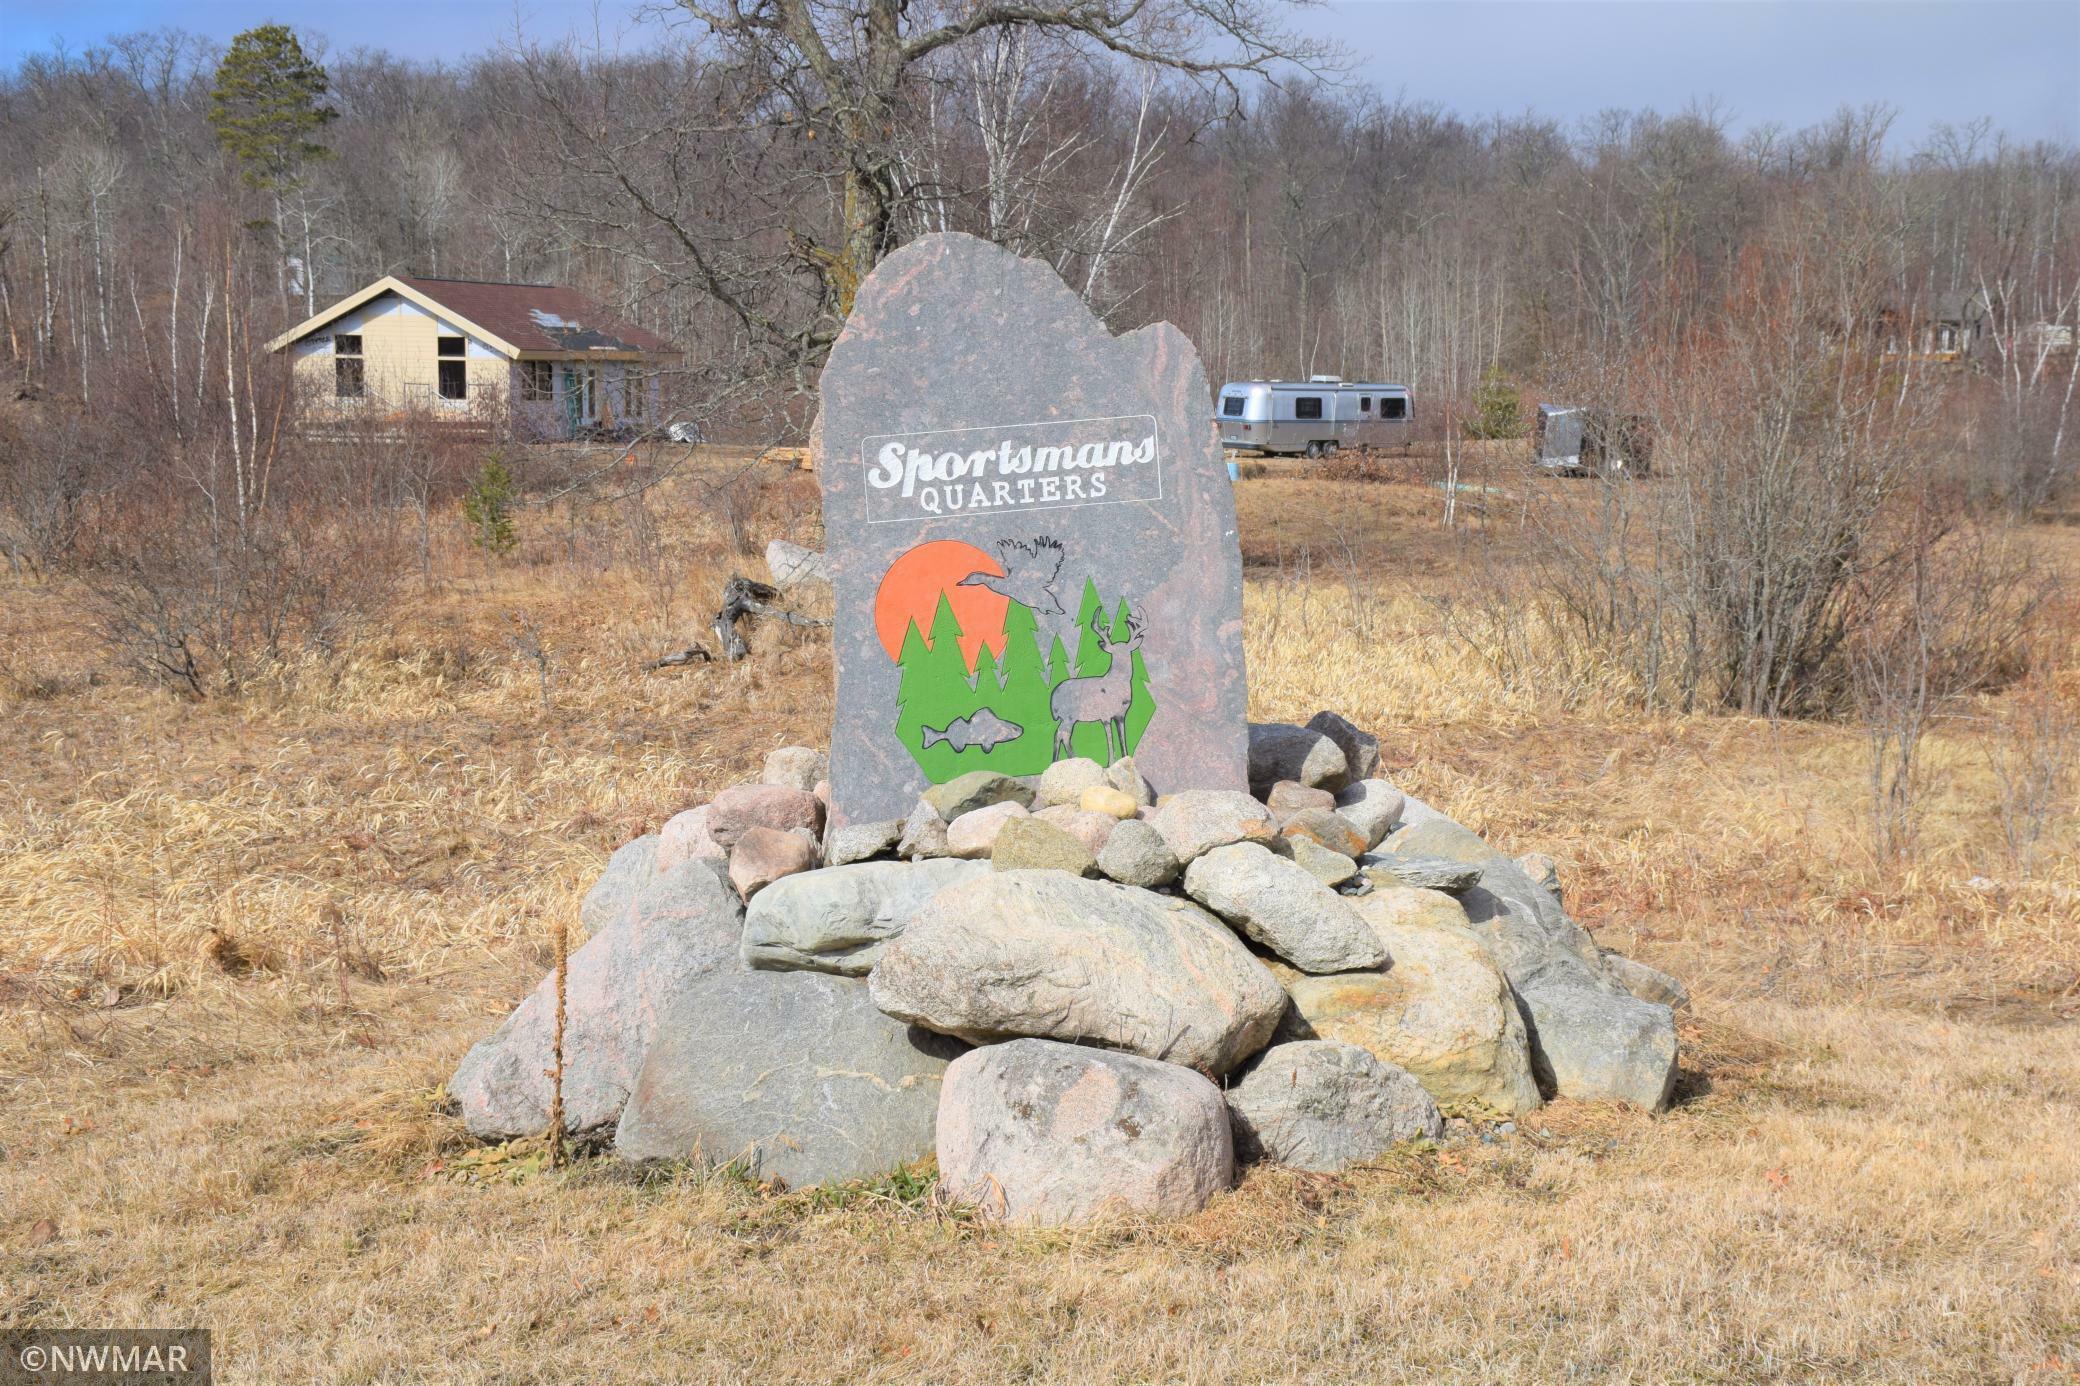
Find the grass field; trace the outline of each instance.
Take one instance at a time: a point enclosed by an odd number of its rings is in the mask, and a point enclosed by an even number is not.
[[[2060,1381],[2080,1378],[2080,819],[2069,791],[2080,762],[2080,618],[2069,601],[2042,618],[2034,678],[1946,716],[1931,739],[1912,855],[1874,855],[1866,740],[1857,728],[1706,715],[1642,718],[1592,686],[1503,681],[1442,618],[1472,539],[1438,524],[1439,493],[1420,484],[1304,481],[1279,468],[1240,484],[1253,716],[1301,720],[1326,705],[1378,731],[1393,778],[1512,850],[1556,856],[1573,910],[1605,944],[1684,976],[1694,991],[1678,1105],[1662,1117],[1558,1102],[1492,1144],[1465,1141],[1336,1178],[1257,1170],[1200,1216],[1172,1226],[1013,1234],[976,1225],[912,1178],[838,1193],[771,1193],[696,1172],[636,1176],[608,1160],[547,1173],[535,1148],[475,1149],[443,1106],[439,1083],[548,965],[550,939],[613,847],[753,771],[767,748],[826,736],[831,661],[815,632],[761,631],[748,662],[640,672],[702,628],[729,571],[753,573],[697,476],[669,484],[647,513],[527,512],[516,558],[487,561],[449,532],[390,620],[333,663],[290,671],[235,701],[183,703],[111,673],[58,580],[0,579],[0,1302],[0,1324],[211,1326],[223,1380],[1130,1380]],[[813,477],[776,470],[740,510],[750,534],[816,542]],[[1529,507],[1571,503],[1561,481],[1513,479],[1472,512],[1504,554]],[[2032,809],[2016,797],[2015,766],[2065,765],[2066,796]],[[2080,527],[2040,527],[2049,559],[2080,575]],[[2016,835],[2041,834],[2027,873]]]

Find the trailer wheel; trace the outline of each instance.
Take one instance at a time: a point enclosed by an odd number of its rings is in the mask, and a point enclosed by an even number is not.
[[[1323,445],[1324,449],[1324,456],[1332,459],[1338,455],[1340,445],[1334,440]]]
[[[1322,459],[1323,453],[1322,444],[1317,441],[1310,441],[1305,448],[1304,454],[1307,459],[1313,461]]]

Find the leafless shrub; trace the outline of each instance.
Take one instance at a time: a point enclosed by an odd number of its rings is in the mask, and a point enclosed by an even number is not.
[[[2005,526],[1973,525],[1952,529],[1943,517],[1924,506],[1916,510],[1897,571],[1876,570],[1866,576],[1852,606],[1859,616],[1846,641],[1846,663],[1853,696],[1870,745],[1869,780],[1876,845],[1881,857],[1901,857],[1911,848],[1922,772],[1920,747],[1932,724],[1965,697],[2011,679],[2028,665],[2023,641],[2048,589],[2028,550]]]
[[[0,550],[4,550],[11,571],[17,574],[59,566],[73,554],[96,498],[116,488],[123,474],[122,451],[105,420],[90,418],[54,418],[46,406],[32,414],[0,419]]]
[[[2047,831],[2073,814],[2072,794],[2080,761],[2080,714],[2063,702],[2049,679],[2037,676],[2022,688],[2009,713],[1997,723],[1989,755],[1999,792],[1998,808],[2003,839],[2013,865],[2025,880],[2034,874]]]
[[[353,633],[382,612],[392,594],[399,556],[384,517],[313,514],[287,510],[258,519],[241,538],[219,533],[193,517],[160,521],[147,531],[113,534],[104,540],[84,574],[83,604],[112,655],[131,671],[189,697],[237,692],[263,673],[279,671],[301,656],[335,656]]]

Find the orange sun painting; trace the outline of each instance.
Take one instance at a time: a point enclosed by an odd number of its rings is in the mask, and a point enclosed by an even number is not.
[[[1001,577],[1006,572],[996,559],[974,545],[952,540],[929,541],[906,551],[889,567],[878,588],[874,608],[875,632],[891,660],[898,659],[908,626],[914,621],[928,641],[941,594],[945,596],[962,631],[960,642],[963,657],[972,671],[982,645],[990,645],[994,656],[1001,656],[1005,646],[1004,623],[1010,599],[981,586],[959,586],[960,580],[976,572]]]

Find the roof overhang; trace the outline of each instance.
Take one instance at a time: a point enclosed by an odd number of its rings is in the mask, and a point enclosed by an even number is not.
[[[457,324],[508,358],[517,359],[524,354],[510,343],[393,276],[386,275],[267,343],[267,351],[277,352],[309,336],[331,322],[387,293],[393,293],[434,315]]]
[[[579,362],[584,361],[643,361],[682,357],[684,352],[676,348],[668,350],[631,349],[595,349],[564,351],[529,350],[517,352],[515,359],[525,361]]]

